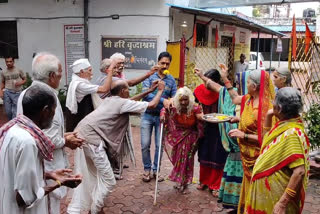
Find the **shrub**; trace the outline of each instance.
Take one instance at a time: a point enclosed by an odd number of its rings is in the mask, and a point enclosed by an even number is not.
[[[304,114],[304,118],[307,124],[307,128],[306,130],[310,141],[311,149],[315,149],[319,147],[320,145],[320,104],[316,103],[310,107],[310,109]]]

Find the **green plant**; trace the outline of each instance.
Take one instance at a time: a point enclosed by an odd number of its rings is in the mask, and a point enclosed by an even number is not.
[[[316,103],[310,107],[310,108],[304,115],[304,120],[306,121],[307,125],[307,129],[306,129],[309,140],[311,145],[311,149],[314,149],[319,147],[320,145],[320,104]]]
[[[29,87],[32,83],[32,79],[29,74],[30,73],[26,73],[26,81],[24,85],[22,86],[23,90]]]
[[[63,88],[58,89],[58,98],[60,102],[62,109],[64,112],[66,109],[66,100],[67,90],[67,86],[66,86]]]

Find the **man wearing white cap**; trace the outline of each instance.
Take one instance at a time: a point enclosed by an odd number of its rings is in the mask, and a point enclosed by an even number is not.
[[[72,131],[81,120],[88,114],[94,110],[94,105],[93,100],[97,94],[95,93],[105,93],[110,90],[111,84],[112,79],[107,78],[102,86],[92,84],[90,81],[93,75],[92,72],[92,68],[89,60],[84,58],[85,59],[80,59],[75,61],[71,67],[73,71],[72,80],[70,83],[68,90],[66,102],[67,112],[67,122],[66,131]],[[110,69],[111,71],[115,67],[115,63],[111,63]]]

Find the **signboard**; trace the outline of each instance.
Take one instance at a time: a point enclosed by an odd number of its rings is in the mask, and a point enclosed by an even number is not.
[[[277,41],[277,45],[276,52],[282,52],[282,42],[281,38],[278,38]]]
[[[246,33],[244,32],[240,32],[240,36],[239,39],[240,43],[245,43],[246,39]]]
[[[111,55],[117,52],[124,54],[126,58],[125,61],[125,69],[132,69],[149,70],[152,66],[156,64],[157,60],[157,38],[142,38],[134,37],[126,38],[122,37],[120,38],[110,37],[112,38],[103,37],[101,41],[102,41],[102,59],[106,58],[110,58]]]
[[[79,24],[80,25],[64,25],[64,40],[65,60],[66,84],[69,84],[71,80],[72,74],[73,73],[71,68],[70,67],[73,63],[75,61],[81,58],[85,58],[85,54],[84,35],[84,26]]]

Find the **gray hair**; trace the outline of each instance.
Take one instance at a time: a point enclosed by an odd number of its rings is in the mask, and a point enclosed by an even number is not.
[[[292,78],[291,73],[288,68],[280,68],[276,70],[279,75],[282,79],[284,77],[286,78],[286,82],[284,83],[288,86],[292,86],[291,85]]]
[[[125,56],[122,54],[117,52],[113,54],[110,58],[111,60],[120,59],[125,60]]]
[[[112,60],[107,58],[106,58],[102,60],[100,64],[100,71],[104,73],[105,73],[105,70],[108,69],[111,64]]]
[[[276,105],[281,109],[281,113],[284,117],[284,119],[289,119],[298,116],[301,111],[302,111],[303,105],[301,94],[296,88],[289,87],[286,87],[279,89],[276,95],[275,100],[275,105]]]
[[[59,64],[61,64],[60,60],[54,55],[50,53],[46,52],[39,52],[34,58],[32,62],[33,81],[34,80],[36,80],[47,83],[48,82],[50,73],[54,72],[54,73],[58,74],[59,66]]]
[[[178,89],[173,99],[173,103],[175,107],[177,110],[178,114],[182,114],[181,113],[180,99],[184,96],[187,96],[189,99],[189,104],[187,108],[187,115],[190,116],[195,102],[195,99],[192,92],[189,88],[185,86],[186,87],[180,88]]]
[[[261,70],[257,69],[258,70],[254,70],[250,71],[249,76],[249,77],[256,86],[259,87],[260,85],[261,74]]]

